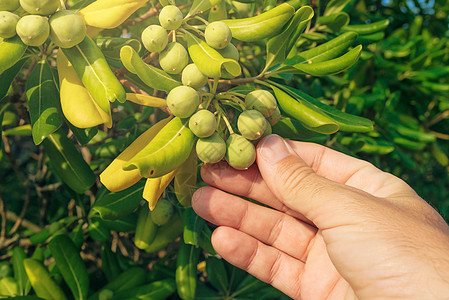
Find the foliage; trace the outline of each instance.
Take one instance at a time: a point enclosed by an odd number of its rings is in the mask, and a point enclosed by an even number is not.
[[[178,69],[174,74],[165,68],[163,55],[144,50],[141,33],[149,26],[164,23],[157,17],[163,7],[176,4],[186,18],[180,29],[170,33],[169,40],[178,42],[207,80],[194,87],[201,103],[199,108],[208,109],[216,114],[214,140],[228,140],[227,150],[218,156],[244,169],[254,160],[251,154],[237,156],[228,154],[237,132],[244,134],[239,116],[246,108],[245,96],[255,90],[267,91],[276,97],[279,110],[263,110],[251,124],[250,141],[240,136],[252,148],[269,124],[273,132],[290,139],[316,142],[364,159],[404,179],[444,215],[448,214],[449,84],[449,37],[448,24],[449,4],[443,0],[433,2],[394,0],[389,1],[351,0],[314,1],[298,0],[283,3],[274,1],[187,0],[150,2],[143,0],[67,0],[61,7],[77,12],[87,26],[87,37],[71,48],[59,48],[49,39],[39,47],[25,45],[20,36],[4,39],[0,44],[0,120],[2,125],[0,210],[1,215],[0,258],[0,296],[26,296],[30,299],[227,299],[286,299],[280,292],[217,257],[210,241],[213,226],[197,216],[190,206],[192,191],[204,184],[198,174],[202,161],[217,154],[197,152],[195,131],[187,119],[174,116],[166,104],[178,101],[166,96],[186,84]],[[203,37],[207,23],[222,20],[231,30],[237,57],[215,47]],[[13,9],[22,18],[27,12]]]

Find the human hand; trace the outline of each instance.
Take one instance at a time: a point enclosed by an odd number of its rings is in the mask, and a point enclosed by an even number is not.
[[[390,174],[381,171],[368,163],[312,143],[285,141],[277,135],[269,135],[257,146],[257,164],[244,171],[238,171],[223,163],[202,166],[202,177],[211,187],[200,188],[193,196],[193,207],[200,216],[219,226],[213,233],[212,242],[215,249],[223,258],[277,288],[294,299],[432,299],[449,298],[449,228],[439,214],[413,191],[405,182]],[[228,193],[250,198],[270,207],[264,207]]]

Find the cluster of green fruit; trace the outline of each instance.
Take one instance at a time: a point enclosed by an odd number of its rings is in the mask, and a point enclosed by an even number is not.
[[[14,38],[17,34],[25,45],[38,47],[44,44],[49,37],[54,44],[62,48],[70,48],[78,44],[83,41],[86,35],[86,26],[81,16],[74,12],[62,9],[60,11],[60,0],[0,0],[0,37],[4,39]],[[15,13],[21,7],[28,15],[20,17]]]
[[[142,43],[149,52],[159,52],[159,64],[164,71],[170,74],[181,74],[182,86],[175,87],[167,95],[167,105],[173,115],[182,119],[190,118],[188,123],[191,131],[199,138],[196,145],[196,151],[199,158],[206,163],[216,163],[224,158],[234,168],[244,170],[254,163],[256,155],[254,143],[266,135],[271,134],[271,127],[279,120],[281,115],[275,97],[269,92],[265,90],[255,90],[246,95],[237,93],[218,92],[212,91],[212,96],[202,101],[201,93],[210,79],[201,71],[195,63],[189,64],[189,53],[183,45],[176,41],[176,31],[181,28],[184,20],[183,14],[176,6],[168,5],[161,10],[159,17],[160,25],[150,25],[142,33]],[[216,50],[225,58],[239,61],[239,53],[236,47],[231,43],[232,34],[228,25],[221,21],[215,21],[207,24],[203,33],[198,30],[204,37],[207,44]],[[240,134],[234,133],[228,117],[221,107],[221,100],[235,102],[243,111],[237,117],[237,126]],[[224,71],[221,78],[232,78],[233,76]],[[224,128],[229,130],[229,136],[225,139]],[[169,43],[169,33],[170,29],[173,41]],[[221,126],[221,119],[227,127]]]

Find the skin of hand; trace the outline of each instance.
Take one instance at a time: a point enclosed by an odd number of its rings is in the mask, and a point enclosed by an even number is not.
[[[272,285],[293,299],[449,299],[449,229],[442,217],[401,179],[380,170],[367,162],[359,160],[313,143],[286,141],[276,135],[269,135],[257,145],[257,164],[244,171],[237,171],[225,163],[205,164],[202,168],[202,177],[209,186],[198,189],[193,197],[193,209],[203,218],[219,226],[213,233],[212,242],[215,249],[224,259]],[[254,199],[264,206],[243,199],[235,195]]]

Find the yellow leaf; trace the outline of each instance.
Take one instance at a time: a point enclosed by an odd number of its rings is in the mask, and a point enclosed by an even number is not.
[[[79,11],[79,13],[83,18],[86,24],[86,25],[101,28],[107,28],[109,29],[114,28],[120,25],[132,14],[138,9],[144,5],[148,0],[97,0],[88,6]]]
[[[82,83],[76,72],[68,60],[60,50],[57,56],[57,67],[59,76],[60,88],[60,98],[62,110],[64,115],[70,123],[79,128],[87,128],[99,125],[105,123],[108,128],[112,126],[111,110],[106,112],[98,106]]]
[[[113,192],[121,191],[135,184],[142,178],[138,169],[127,171],[123,170],[123,165],[125,164],[148,144],[156,135],[171,119],[171,116],[158,122],[142,134],[129,146],[100,174],[100,180],[107,189]]]
[[[148,178],[145,185],[143,193],[143,198],[148,202],[150,211],[153,211],[159,199],[163,192],[174,178],[177,171],[177,168],[171,172],[167,174],[160,177],[154,178]]]
[[[167,107],[167,104],[165,99],[160,98],[147,95],[132,93],[127,93],[126,95],[126,99],[134,103],[146,106],[155,107]]]

